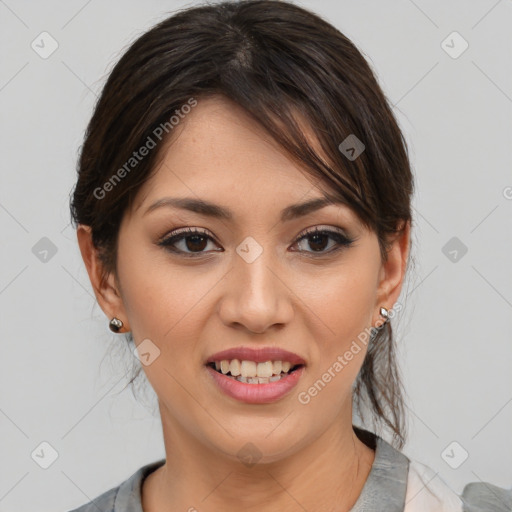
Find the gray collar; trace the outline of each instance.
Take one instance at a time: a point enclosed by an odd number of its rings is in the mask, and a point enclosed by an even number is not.
[[[370,432],[355,427],[356,434],[369,446],[375,449],[375,458],[370,473],[359,497],[351,512],[380,512],[384,510],[388,512],[403,512],[405,504],[405,498],[409,465],[409,459],[381,438]],[[141,501],[141,491],[143,480],[152,472],[165,463],[165,459],[161,459],[140,468],[119,486],[113,505],[112,512],[143,512]]]
[[[409,459],[383,439],[368,431],[354,427],[355,432],[362,441],[369,446],[375,449],[375,459],[365,484],[357,501],[349,512],[380,512],[384,510],[388,512],[404,512],[409,466]]]
[[[140,468],[130,477],[119,486],[113,505],[112,512],[143,512],[141,500],[142,490],[142,485],[143,481],[149,474],[157,469],[164,464],[166,459],[164,458],[146,465]]]

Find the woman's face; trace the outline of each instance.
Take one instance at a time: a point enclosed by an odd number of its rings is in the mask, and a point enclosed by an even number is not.
[[[97,296],[107,316],[121,318],[141,349],[144,370],[158,397],[165,433],[174,438],[235,457],[246,455],[272,461],[293,453],[336,428],[352,425],[351,388],[364,359],[369,328],[379,322],[379,306],[392,307],[399,294],[406,251],[405,244],[395,246],[385,267],[381,262],[376,234],[365,230],[353,212],[345,205],[332,203],[318,209],[289,207],[324,197],[322,192],[239,107],[223,99],[202,100],[174,129],[180,135],[167,147],[155,175],[141,188],[132,210],[124,217],[120,230],[118,252],[118,283],[110,279],[111,286],[118,286],[119,296],[106,292]],[[245,383],[222,374],[206,363],[213,360],[247,361],[221,364],[235,374],[275,376],[270,383]],[[150,207],[165,198],[188,199],[217,205],[200,211],[168,206]],[[278,378],[280,360],[294,365],[300,360],[304,365],[287,377]],[[169,242],[167,247],[158,243],[188,229],[201,233]],[[295,354],[255,352],[259,349],[276,349]],[[331,233],[303,236],[317,229]],[[230,349],[236,352],[215,357],[216,353]],[[229,215],[211,214],[221,209]]]

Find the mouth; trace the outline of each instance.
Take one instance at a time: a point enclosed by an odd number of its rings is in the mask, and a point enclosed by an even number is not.
[[[248,360],[230,359],[224,359],[208,362],[206,365],[222,375],[242,383],[249,384],[267,384],[280,381],[280,380],[289,376],[304,366],[304,364],[294,364],[289,361],[276,360],[274,361],[270,360],[263,362],[259,362]]]
[[[205,361],[205,367],[216,388],[226,395],[239,401],[252,404],[268,404],[282,399],[292,391],[298,384],[305,371],[306,360],[294,353],[277,347],[257,347],[242,346],[215,353]]]

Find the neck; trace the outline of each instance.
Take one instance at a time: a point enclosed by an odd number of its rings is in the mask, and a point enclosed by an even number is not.
[[[336,510],[347,511],[354,505],[365,483],[374,460],[374,451],[358,439],[350,422],[342,422],[341,418],[312,442],[304,441],[303,445],[292,447],[289,455],[269,462],[262,462],[263,458],[253,465],[241,462],[237,457],[230,457],[201,443],[167,416],[162,414],[166,452],[166,463],[146,478],[143,485],[143,512],[168,512],[179,510],[210,512],[221,510],[243,510],[249,512],[273,512],[277,510],[284,512],[293,512],[307,510],[311,512],[330,510],[336,505]],[[261,455],[254,453],[256,459]]]

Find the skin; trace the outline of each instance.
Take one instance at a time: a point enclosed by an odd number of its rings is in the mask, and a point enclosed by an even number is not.
[[[381,262],[376,234],[365,229],[347,205],[333,204],[283,224],[279,219],[281,209],[322,195],[322,189],[236,105],[219,97],[201,101],[175,129],[176,137],[162,149],[162,159],[153,177],[142,186],[131,211],[127,211],[120,227],[117,278],[112,273],[104,284],[100,282],[101,267],[87,226],[79,226],[77,233],[80,248],[98,303],[109,319],[115,316],[124,322],[122,333],[131,330],[136,344],[147,338],[159,348],[160,356],[143,369],[159,400],[167,463],[145,479],[141,495],[144,511],[302,511],[348,510],[355,503],[370,472],[375,453],[358,439],[353,431],[351,390],[366,353],[366,346],[307,404],[299,403],[298,392],[305,391],[346,351],[361,332],[380,323],[379,306],[391,308],[400,295],[409,247],[409,227],[394,241],[386,263]],[[273,404],[245,404],[227,396],[215,386],[204,366],[206,358],[218,351],[242,345],[251,347],[276,346],[297,353],[306,360],[306,371],[293,391]],[[148,206],[164,196],[203,198],[233,211],[233,220],[220,220],[184,210],[165,207],[143,215]],[[174,245],[183,251],[200,253],[195,259],[172,253],[157,245],[159,239],[184,226],[208,232],[214,238],[195,245],[183,239]],[[333,238],[320,239],[317,250],[311,237],[295,242],[306,228],[339,228],[355,240],[351,246],[329,253],[336,244]],[[252,236],[264,250],[256,260],[248,264],[235,250],[246,236]],[[237,452],[250,441],[262,456],[251,468],[240,461]]]

